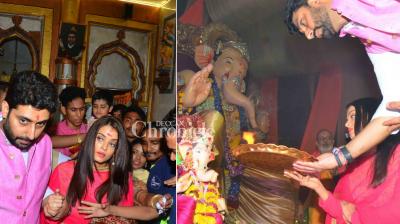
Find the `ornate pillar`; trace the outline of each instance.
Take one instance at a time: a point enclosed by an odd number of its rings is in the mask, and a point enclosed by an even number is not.
[[[77,86],[77,70],[78,62],[74,59],[67,57],[58,57],[56,60],[56,71],[55,82],[58,86],[58,92],[60,93],[66,86],[73,85]],[[79,12],[80,0],[62,0],[62,4],[61,11],[62,23],[74,23],[72,24],[78,23],[79,16]]]
[[[62,0],[62,22],[71,23],[78,23],[79,16],[79,12],[80,0]]]
[[[57,57],[55,62],[56,66],[54,84],[58,85],[57,86],[57,91],[59,95],[62,90],[68,86],[77,86],[77,81],[78,61],[72,58],[68,57]],[[74,24],[78,23],[79,16],[79,12],[80,0],[62,0],[61,13],[61,23],[70,23]],[[58,112],[54,117],[58,120],[62,120],[62,115]],[[60,33],[59,41],[61,41],[61,35]]]

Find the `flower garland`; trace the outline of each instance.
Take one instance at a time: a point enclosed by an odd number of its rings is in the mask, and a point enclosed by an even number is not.
[[[189,196],[196,200],[196,206],[193,221],[194,224],[216,224],[221,223],[222,215],[218,213],[218,202],[220,195],[217,188],[215,184],[209,183],[205,183],[200,186],[195,184],[193,184],[186,190],[185,195]]]
[[[243,169],[244,169],[243,165],[238,162],[240,161],[235,160],[232,155],[227,141],[225,139],[224,144],[224,151],[226,163],[226,167],[229,171],[229,174],[231,178],[231,185],[228,194],[228,199],[232,200],[233,201],[238,201],[238,199],[240,188],[240,178],[239,178],[243,173]],[[212,82],[211,82],[214,95],[214,106],[217,111],[221,113],[224,118],[224,113],[222,107],[222,101],[220,93],[220,90],[215,79],[215,75],[211,75]]]

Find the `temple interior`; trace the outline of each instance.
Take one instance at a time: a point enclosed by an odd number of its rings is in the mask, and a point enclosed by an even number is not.
[[[319,139],[322,134],[328,134],[330,150],[347,144],[354,136],[348,133],[354,130],[348,127],[349,116],[348,111],[355,101],[362,98],[373,98],[378,100],[382,97],[372,64],[360,40],[351,35],[339,38],[337,34],[330,39],[316,38],[311,41],[299,33],[291,34],[285,22],[285,13],[286,1],[277,0],[265,1],[252,0],[244,1],[216,0],[182,0],[177,2],[177,30],[178,114],[182,114],[183,127],[185,131],[197,128],[196,122],[205,122],[205,127],[214,130],[214,149],[215,161],[210,161],[210,167],[218,173],[221,197],[226,201],[229,213],[224,213],[224,223],[324,223],[326,213],[318,205],[318,197],[306,187],[299,187],[299,180],[310,176],[297,174],[299,179],[289,178],[284,170],[293,170],[294,158],[306,161],[314,161],[323,152]],[[204,85],[203,89],[211,88],[208,97],[202,101],[190,100],[188,95],[195,96],[192,80],[201,79],[204,73],[209,74],[210,87]],[[325,189],[332,191],[342,171],[336,171],[318,174]],[[185,155],[188,140],[182,139],[181,155]],[[333,1],[307,1],[322,5]],[[312,30],[315,37],[316,33],[323,25]],[[297,5],[302,1],[287,1]],[[203,213],[199,212],[194,216],[204,217]],[[190,189],[182,195],[190,195]],[[336,10],[340,18],[342,11]],[[213,64],[211,72],[208,64]],[[194,114],[192,119],[186,114]],[[210,114],[209,110],[218,112]],[[328,19],[333,20],[330,13]],[[193,137],[192,141],[200,141]],[[183,163],[183,169],[188,166]],[[184,181],[184,175],[179,178]],[[191,119],[193,123],[186,123]]]

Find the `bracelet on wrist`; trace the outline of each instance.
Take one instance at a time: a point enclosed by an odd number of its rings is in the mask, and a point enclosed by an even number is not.
[[[342,167],[343,165],[341,161],[340,160],[339,156],[340,150],[338,150],[334,149],[332,152],[338,165],[338,167]]]
[[[349,151],[346,146],[342,146],[344,147],[340,148],[340,150],[347,162],[347,164],[350,164],[353,160],[353,159]]]

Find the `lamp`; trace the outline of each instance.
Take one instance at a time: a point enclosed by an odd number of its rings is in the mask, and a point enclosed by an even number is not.
[[[152,7],[165,8],[165,5],[171,1],[169,0],[119,0],[121,1],[129,3],[131,3],[143,5],[152,6]]]

